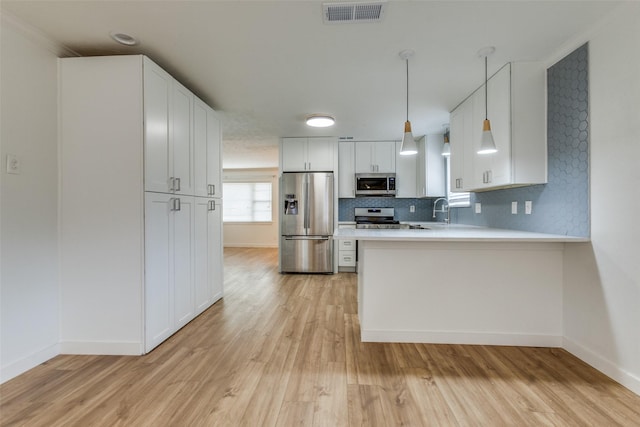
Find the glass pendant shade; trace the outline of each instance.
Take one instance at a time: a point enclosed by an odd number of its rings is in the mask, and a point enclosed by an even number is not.
[[[400,153],[402,155],[413,155],[417,154],[418,150],[417,149],[417,145],[411,131],[411,125],[409,121],[405,121],[404,132]]]
[[[481,139],[481,143],[480,148],[477,153],[480,154],[489,154],[497,152],[497,150],[491,130],[490,121],[486,118],[483,123],[483,129]]]

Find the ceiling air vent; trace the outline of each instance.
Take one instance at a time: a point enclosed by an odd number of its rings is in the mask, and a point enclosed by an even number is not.
[[[386,1],[376,1],[374,2],[332,3],[323,3],[323,15],[325,23],[344,23],[367,22],[375,22],[381,20],[386,6]]]

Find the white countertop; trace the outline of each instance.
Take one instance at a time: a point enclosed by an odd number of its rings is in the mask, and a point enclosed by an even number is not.
[[[419,223],[411,222],[409,224],[417,224],[430,229],[365,229],[337,228],[333,236],[335,240],[346,240],[350,239],[380,241],[440,241],[475,242],[480,241],[503,242],[589,242],[589,238],[512,230],[481,227],[466,225],[423,222]]]

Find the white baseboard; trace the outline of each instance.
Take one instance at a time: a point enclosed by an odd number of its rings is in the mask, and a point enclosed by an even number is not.
[[[591,350],[576,342],[564,336],[563,343],[563,348],[583,361],[640,396],[640,378],[616,365],[615,363],[610,361],[595,353]]]
[[[68,341],[60,343],[60,354],[89,355],[143,355],[143,344],[139,342],[79,342]]]
[[[537,347],[562,347],[563,340],[562,336],[546,335],[520,334],[492,333],[456,332],[424,331],[377,330],[361,330],[361,340],[364,342],[381,342],[414,343],[453,344],[482,345],[526,346]]]
[[[55,344],[30,355],[26,357],[1,368],[0,371],[0,384],[5,382],[47,361],[60,354],[59,345]]]

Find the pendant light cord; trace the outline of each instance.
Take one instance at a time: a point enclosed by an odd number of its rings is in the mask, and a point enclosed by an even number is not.
[[[488,56],[489,55],[485,56],[485,120],[489,119],[488,118],[488,75],[487,68]]]
[[[406,116],[407,116],[406,120],[408,123],[409,119],[408,117],[409,103],[409,76],[408,63],[408,59],[406,59],[406,76],[407,74],[406,83],[407,87],[406,94],[407,92],[406,101]]]

